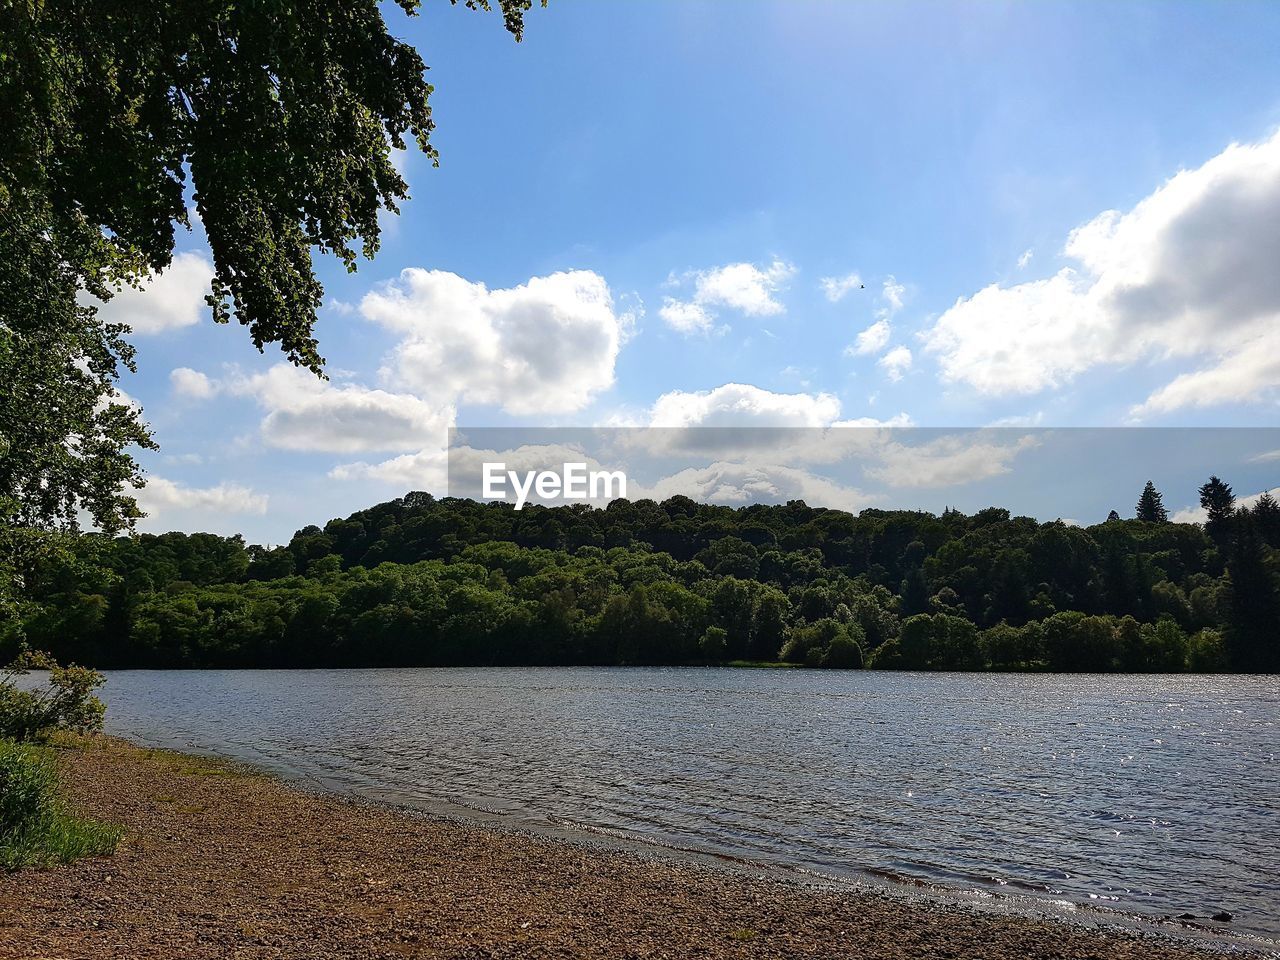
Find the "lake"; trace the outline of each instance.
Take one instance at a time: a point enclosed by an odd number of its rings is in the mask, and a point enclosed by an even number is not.
[[[448,803],[499,815],[522,827],[582,830],[844,880],[891,879],[977,892],[979,898],[1148,917],[1230,911],[1232,923],[1206,925],[1236,935],[1280,940],[1280,677],[928,674],[681,668],[395,669],[391,670],[112,672],[105,689],[108,731],[146,744],[230,755],[315,787],[432,809]]]

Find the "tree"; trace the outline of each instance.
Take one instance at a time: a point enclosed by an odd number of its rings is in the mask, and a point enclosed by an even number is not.
[[[257,348],[276,342],[290,360],[319,373],[323,364],[313,332],[324,291],[312,267],[312,249],[335,255],[349,270],[379,250],[379,212],[396,211],[409,192],[392,159],[411,140],[435,162],[426,68],[418,52],[389,33],[378,0],[320,4],[289,0],[269,4],[211,0],[182,4],[10,0],[0,5],[0,284],[0,379],[5,385],[0,431],[0,523],[72,524],[77,504],[108,528],[128,526],[137,515],[136,502],[120,491],[140,478],[127,449],[150,444],[136,412],[113,393],[118,365],[132,367],[123,327],[106,327],[81,300],[85,294],[104,300],[125,285],[136,285],[171,264],[176,226],[191,227],[190,203],[199,216],[216,264],[209,302],[215,322],[244,324]],[[498,0],[507,30],[519,40],[532,0]],[[420,0],[396,0],[405,14],[416,15]],[[466,7],[488,9],[489,0],[465,0]]]
[[[1266,562],[1266,548],[1251,514],[1244,514],[1234,526],[1228,563],[1230,620],[1226,640],[1233,668],[1245,672],[1271,672],[1280,667],[1280,640],[1277,636],[1277,626],[1280,622],[1280,585]]]
[[[1116,510],[1112,509],[1107,516],[1106,521],[1107,522],[1119,521],[1121,518]]]
[[[1213,540],[1221,546],[1225,544],[1230,532],[1230,521],[1235,508],[1235,498],[1230,486],[1215,475],[1199,488],[1199,501],[1202,508],[1206,510],[1207,516],[1205,530]]]
[[[1280,548],[1280,504],[1271,496],[1270,492],[1263,492],[1252,509],[1252,515],[1260,536],[1271,548]]]
[[[1148,480],[1144,488],[1137,505],[1137,519],[1142,521],[1162,523],[1168,522],[1168,515],[1160,494],[1156,489],[1152,481]]]

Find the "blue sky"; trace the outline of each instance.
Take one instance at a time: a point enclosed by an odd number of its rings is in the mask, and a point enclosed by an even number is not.
[[[870,420],[930,426],[1266,426],[1276,422],[1280,367],[1280,64],[1280,4],[1084,3],[554,2],[530,14],[524,43],[514,44],[494,17],[430,1],[419,19],[387,10],[394,31],[416,43],[431,67],[440,169],[414,154],[402,159],[414,199],[388,223],[380,256],[353,276],[322,262],[329,301],[317,330],[333,381],[323,387],[255,352],[242,330],[213,326],[198,301],[208,256],[198,232],[179,243],[186,256],[146,295],[118,297],[107,309],[134,325],[141,372],[120,384],[144,409],[163,451],[143,458],[151,477],[144,529],[211,529],[268,541],[414,488],[437,489],[448,426],[748,423],[817,426]]]

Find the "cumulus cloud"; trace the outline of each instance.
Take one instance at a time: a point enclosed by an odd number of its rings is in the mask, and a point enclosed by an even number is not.
[[[534,278],[516,287],[493,290],[452,273],[411,268],[403,271],[398,279],[366,295],[359,305],[362,315],[402,338],[383,364],[382,374],[388,382],[426,397],[493,405],[515,415],[572,412],[582,409],[600,392],[613,385],[615,360],[634,319],[630,313],[617,311],[606,281],[591,271],[565,272]]]
[[[153,517],[174,510],[198,510],[242,514],[265,514],[268,504],[268,496],[238,484],[224,483],[205,488],[189,487],[158,476],[150,476],[137,496],[140,506]]]
[[[840,277],[825,277],[820,280],[820,285],[828,301],[835,303],[840,301],[850,292],[863,286],[862,279],[856,271]]]
[[[636,491],[642,495],[661,501],[680,494],[700,501],[736,506],[752,503],[785,503],[791,500],[804,500],[812,504],[856,512],[882,498],[798,468],[774,464],[752,464],[718,461],[703,467],[689,468],[662,479],[650,487]]]
[[[710,332],[714,328],[715,318],[702,305],[692,302],[684,302],[668,297],[659,309],[659,316],[673,329],[685,335]]]
[[[342,481],[371,481],[386,484],[403,490],[422,490],[441,495],[447,490],[447,449],[442,445],[392,458],[378,463],[358,462],[336,466],[328,474],[331,479]]]
[[[127,324],[135,335],[149,335],[196,324],[207,309],[204,297],[210,292],[210,282],[214,269],[210,261],[200,253],[184,252],[176,255],[167,269],[151,279],[139,289],[125,287],[105,303],[92,298],[88,301],[98,308],[99,317],[106,322]]]
[[[251,376],[230,378],[225,386],[234,393],[252,398],[267,411],[260,427],[262,437],[271,446],[287,450],[344,453],[412,450],[428,445],[442,446],[448,429],[453,425],[455,410],[450,403],[429,403],[413,395],[366,388],[355,384],[334,385],[287,363],[278,363],[265,372]]]
[[[1169,383],[1155,390],[1146,400],[1132,408],[1131,414],[1138,418],[1190,408],[1203,408],[1230,402],[1246,403],[1273,397],[1280,386],[1280,333],[1272,331],[1250,340],[1242,348],[1222,353],[1217,363],[1176,377]]]
[[[903,412],[886,420],[869,417],[841,419],[841,404],[834,395],[825,393],[776,393],[749,384],[730,383],[702,392],[673,391],[660,396],[645,415],[629,417],[618,425],[649,427],[624,436],[624,443],[650,454],[709,458],[726,462],[735,459],[761,463],[811,464],[836,462],[854,455],[871,456],[891,428],[911,426],[911,418]]]
[[[766,267],[743,262],[690,273],[672,282],[681,286],[692,285],[692,295],[685,298],[667,296],[658,313],[668,325],[679,332],[687,334],[709,332],[718,318],[714,308],[729,308],[750,316],[771,316],[785,313],[785,308],[774,296],[796,272],[794,266],[784,261],[776,259]]]
[[[170,376],[171,385],[175,394],[194,399],[206,399],[212,397],[217,391],[217,384],[205,374],[187,367],[179,367],[171,371]]]
[[[991,285],[945,311],[924,335],[926,349],[938,356],[944,381],[965,383],[986,394],[1027,394],[1062,386],[1093,366],[1182,357],[1206,357],[1209,364],[1153,393],[1135,413],[1162,413],[1186,407],[1259,399],[1280,384],[1280,366],[1258,359],[1256,353],[1276,350],[1273,329],[1280,319],[1280,230],[1280,134],[1255,145],[1232,145],[1197,169],[1180,172],[1127,212],[1107,211],[1070,233],[1063,254],[1076,263],[1051,277],[1006,287]]]
[[[942,436],[926,442],[913,445],[891,440],[877,450],[878,464],[866,466],[865,472],[869,476],[896,488],[925,488],[961,485],[1009,473],[1012,462],[1021,452],[1034,448],[1040,441],[1030,434],[1008,441],[999,433],[977,431]]]
[[[674,391],[661,395],[651,408],[648,425],[652,427],[717,427],[721,426],[796,427],[814,427],[827,426],[839,416],[840,403],[834,395],[825,393],[815,394],[802,393],[786,394],[776,393],[748,384],[730,383],[707,391],[692,392]]]
[[[898,346],[888,352],[877,361],[878,365],[885,371],[887,377],[894,382],[898,382],[911,367],[913,362],[911,351],[906,346]]]
[[[891,326],[887,319],[880,319],[859,333],[854,344],[845,348],[845,354],[851,356],[876,354],[888,344],[892,332]]]

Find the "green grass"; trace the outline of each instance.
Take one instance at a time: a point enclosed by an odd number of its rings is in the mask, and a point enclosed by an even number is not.
[[[10,870],[72,862],[83,857],[107,855],[114,852],[123,834],[120,828],[80,817],[74,813],[58,795],[56,764],[52,749],[0,740],[0,869]]]

